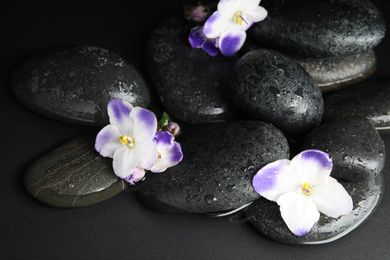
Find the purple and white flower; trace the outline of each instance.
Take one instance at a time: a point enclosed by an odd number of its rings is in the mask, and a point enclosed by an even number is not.
[[[244,43],[246,38],[246,30],[250,28],[253,23],[261,21],[265,19],[268,13],[263,7],[259,6],[261,0],[222,0],[218,3],[217,10],[208,19],[205,23],[203,31],[206,37],[212,39],[218,39],[218,46],[224,56],[231,56],[238,52]]]
[[[201,48],[205,51],[211,56],[216,56],[219,52],[218,43],[217,39],[210,39],[205,36],[203,32],[203,27],[194,27],[193,29],[192,27],[189,37],[189,42],[193,49],[194,48]]]
[[[168,168],[176,165],[182,160],[183,156],[180,144],[174,140],[174,136],[170,133],[166,131],[162,132],[157,132],[155,136],[154,141],[156,145],[158,153],[158,160],[156,164],[150,169],[151,172],[158,173],[165,171]]]
[[[306,150],[294,157],[291,161],[286,159],[276,161],[269,164],[258,171],[253,180],[253,187],[259,194],[269,200],[277,202],[280,207],[281,215],[287,226],[295,235],[300,236],[307,234],[318,220],[320,216],[320,212],[328,216],[335,218],[348,214],[352,211],[353,207],[352,199],[341,184],[335,179],[330,176],[333,165],[327,153],[317,150]]]
[[[112,99],[108,104],[108,112],[110,123],[101,130],[96,137],[95,148],[102,156],[113,158],[113,169],[115,174],[119,177],[133,183],[142,179],[145,174],[143,169],[149,169],[157,163],[158,159],[158,152],[154,139],[157,127],[157,119],[153,112],[147,110],[139,107],[134,107],[128,102],[118,99]]]

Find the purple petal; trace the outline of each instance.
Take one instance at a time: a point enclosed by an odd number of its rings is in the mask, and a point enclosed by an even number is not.
[[[246,32],[241,30],[236,29],[231,31],[225,32],[222,33],[220,38],[219,41],[219,47],[223,55],[228,57],[232,56],[237,53],[244,43],[246,38]]]
[[[193,49],[194,48],[200,48],[202,44],[207,38],[204,36],[203,31],[203,27],[194,27],[193,29],[192,27],[189,37],[189,42]]]
[[[141,168],[137,167],[136,167],[134,171],[129,177],[123,179],[133,185],[137,182],[141,180],[145,175],[145,170]]]
[[[216,39],[207,39],[209,40],[204,41],[201,47],[205,51],[211,56],[215,57],[219,52],[219,48],[217,47],[216,46]]]
[[[232,19],[227,18],[222,16],[216,11],[208,18],[204,25],[203,30],[204,35],[209,38],[216,38],[220,36],[223,31],[225,31]]]
[[[107,108],[110,121],[111,124],[119,124],[124,120],[128,120],[129,115],[133,108],[131,104],[127,102],[120,99],[111,99],[108,104]]]
[[[319,150],[307,150],[301,153],[301,159],[309,161],[310,160],[315,160],[325,168],[332,168],[333,166],[332,160],[329,158],[329,154]]]
[[[259,170],[254,177],[252,183],[254,188],[257,193],[271,201],[275,201],[283,194],[287,192],[296,191],[294,190],[299,189],[302,184],[298,182],[298,179],[295,173],[290,166],[290,161],[286,159],[282,159],[268,164]]]
[[[116,149],[120,148],[122,145],[119,141],[120,134],[117,127],[113,125],[108,125],[105,127],[97,134],[95,142],[95,147],[96,151],[100,153],[103,156],[112,158]]]
[[[156,117],[154,113],[148,110],[139,107],[135,107],[132,111],[130,115],[130,117],[134,123],[133,129],[133,133],[132,137],[136,143],[140,141],[152,141],[155,135],[157,128],[157,121]]]
[[[162,131],[164,132],[156,132],[155,136],[153,140],[156,144],[158,151],[171,148],[173,145],[174,136],[167,131]]]
[[[178,164],[183,158],[183,154],[181,149],[181,145],[178,142],[174,141],[173,143],[174,143],[173,147],[171,148],[167,154],[166,159],[168,161],[169,167],[171,167]]]

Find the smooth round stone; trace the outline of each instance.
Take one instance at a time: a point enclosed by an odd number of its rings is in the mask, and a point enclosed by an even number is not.
[[[364,80],[371,76],[374,72],[376,68],[376,58],[373,49],[366,52],[340,57],[316,58],[292,58],[309,73],[316,82],[322,93],[327,93],[335,91],[350,85],[355,84]]]
[[[258,121],[236,121],[234,122],[207,124],[200,126],[195,126],[182,133],[177,140],[181,145],[184,157],[181,163],[160,174],[149,174],[138,190],[138,194],[143,202],[153,209],[170,212],[205,213],[217,213],[229,211],[240,207],[253,201],[260,197],[253,188],[251,183],[254,175],[261,167],[275,160],[289,158],[289,149],[287,141],[283,133],[270,124]]]
[[[230,91],[235,105],[241,109],[246,114],[253,118],[271,123],[282,131],[288,136],[299,136],[305,134],[314,128],[320,123],[323,113],[323,98],[320,90],[314,81],[304,69],[288,57],[276,51],[264,49],[259,49],[249,52],[240,58],[234,66],[230,82]]]
[[[87,136],[73,139],[34,162],[28,170],[25,176],[24,182],[26,188],[31,195],[40,201],[51,206],[68,208],[71,207],[80,207],[94,204],[112,197],[128,187],[128,184],[114,174],[112,167],[112,159],[102,157],[95,151],[94,146],[95,137]]]
[[[343,0],[339,1],[325,0],[298,0],[294,1],[280,0],[265,0],[260,3],[268,10],[268,16],[264,21],[254,24],[249,31],[250,35],[261,42],[284,52],[298,55],[302,57],[317,57],[344,56],[367,51],[379,44],[384,37],[386,29],[385,21],[382,15],[374,5],[370,1],[364,0]]]
[[[281,216],[279,207],[276,202],[269,201],[264,198],[257,200],[244,211],[251,224],[263,234],[275,240],[290,244],[322,244],[332,242],[346,235],[364,222],[376,209],[383,195],[384,189],[384,185],[383,174],[380,174],[374,179],[357,182],[348,182],[340,181],[353,200],[353,209],[350,214],[336,218],[329,217],[321,214],[319,221],[315,224],[310,232],[303,236],[295,236],[288,228]]]
[[[36,55],[19,66],[13,73],[11,79],[11,89],[18,100],[25,106],[35,112],[61,121],[85,125],[101,126],[108,124],[107,105],[110,99],[119,98],[128,101],[134,106],[148,107],[149,101],[149,91],[143,79],[133,66],[116,54],[100,48],[89,46],[74,46],[53,49]]]
[[[324,114],[324,121],[328,121],[339,118],[347,118],[353,116],[358,116],[367,118],[375,127],[380,133],[384,133],[389,132],[390,128],[390,78],[386,78],[382,79],[375,79],[363,82],[328,95],[324,100],[325,107]]]
[[[310,133],[304,140],[302,144],[302,150],[311,149],[318,149],[327,152],[332,160],[333,164],[333,170],[331,175],[336,178],[344,179],[348,181],[362,180],[367,179],[374,178],[383,170],[385,163],[385,145],[377,131],[367,119],[359,117],[352,117],[339,120],[335,120],[324,123]]]
[[[190,45],[188,39],[191,28],[187,20],[177,17],[171,17],[158,26],[150,35],[147,46],[145,62],[152,85],[166,110],[171,116],[183,122],[190,124],[208,123],[222,121],[228,121],[237,118],[237,111],[232,102],[229,94],[226,90],[227,86],[227,79],[236,59],[224,57],[220,54],[215,57],[211,57],[204,51],[200,49],[193,49]]]

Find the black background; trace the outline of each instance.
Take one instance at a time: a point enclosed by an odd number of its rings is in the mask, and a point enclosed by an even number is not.
[[[173,14],[181,14],[183,5],[190,2],[175,0],[168,1],[144,0],[135,2],[131,1],[14,1],[10,4],[2,5],[0,15],[0,52],[0,115],[1,119],[0,128],[0,216],[0,258],[5,259],[264,259],[304,259],[390,259],[390,192],[386,192],[378,209],[366,222],[346,236],[332,243],[314,246],[293,246],[273,241],[256,230],[248,223],[234,224],[227,218],[215,218],[192,214],[174,214],[158,212],[143,205],[133,193],[125,191],[106,201],[83,208],[64,209],[47,206],[37,201],[26,192],[23,185],[23,177],[26,170],[34,161],[71,138],[90,133],[95,134],[101,129],[62,123],[31,112],[18,103],[11,93],[9,83],[11,71],[23,60],[36,52],[63,45],[92,45],[113,51],[132,63],[146,78],[145,68],[142,60],[144,45],[147,35],[162,19]],[[378,68],[374,76],[378,78],[390,76],[390,35],[375,49],[378,60]],[[376,1],[382,13],[390,19],[389,4],[384,1]],[[388,162],[384,171],[386,186],[390,185],[390,165]],[[382,135],[387,146],[386,153],[390,156],[390,135]]]

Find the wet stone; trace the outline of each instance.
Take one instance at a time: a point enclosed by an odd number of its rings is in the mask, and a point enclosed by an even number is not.
[[[332,160],[333,164],[333,170],[331,174],[333,177],[350,181],[361,180],[375,178],[383,169],[385,165],[385,145],[377,131],[367,119],[359,117],[351,117],[343,119],[330,121],[322,124],[305,137],[302,146],[302,150],[311,149],[318,149],[327,152]]]
[[[344,56],[367,51],[379,44],[384,37],[386,29],[385,21],[382,15],[371,1],[359,0],[344,0],[340,1],[324,0],[313,1],[309,0],[285,1],[287,0],[265,0],[260,3],[268,10],[268,15],[266,19],[259,23],[255,23],[248,32],[254,38],[272,48],[288,53],[297,55],[303,57],[317,57]]]
[[[25,106],[35,112],[62,121],[85,125],[101,126],[108,124],[107,105],[108,101],[113,98],[119,98],[127,101],[136,106],[147,107],[149,103],[149,91],[142,77],[134,67],[118,55],[104,49],[90,46],[73,46],[53,49],[36,55],[25,62],[15,69],[11,78],[11,89],[18,100]]]
[[[238,60],[233,69],[232,75],[230,79],[230,91],[235,105],[242,110],[244,114],[252,118],[272,123],[275,126],[284,132],[288,136],[302,136],[314,128],[320,123],[323,113],[323,98],[320,90],[314,81],[304,69],[288,57],[276,51],[264,49],[258,49],[247,53]]]
[[[156,210],[172,212],[203,213],[219,213],[229,211],[240,207],[253,201],[260,197],[253,189],[251,182],[254,175],[261,167],[273,161],[284,158],[289,158],[289,149],[287,141],[282,133],[270,124],[258,121],[236,121],[232,122],[208,124],[189,128],[178,137],[184,156],[182,162],[161,174],[149,174],[138,190],[138,195],[145,204]]]
[[[319,221],[315,224],[310,232],[303,236],[296,236],[290,231],[281,217],[280,210],[276,202],[269,201],[264,198],[257,200],[244,211],[247,218],[253,226],[266,236],[278,241],[290,244],[320,244],[332,242],[344,236],[362,224],[376,209],[383,195],[384,189],[384,185],[383,174],[381,173],[374,179],[357,182],[352,182],[338,181],[341,183],[352,198],[353,202],[353,211],[349,214],[338,218],[334,218],[321,214]]]
[[[327,121],[333,120],[339,118],[347,118],[353,116],[357,116],[364,117],[370,120],[370,121],[380,133],[389,132],[390,128],[390,78],[385,78],[383,79],[374,79],[357,84],[331,94],[324,99],[325,105],[324,116],[324,120]]]
[[[322,93],[327,93],[335,91],[350,85],[355,84],[364,80],[371,76],[374,72],[376,68],[376,58],[373,50],[369,50],[368,52],[360,53],[352,55],[341,57],[317,58],[292,58],[305,69],[316,82]]]
[[[172,17],[163,22],[151,34],[148,41],[145,61],[151,83],[167,112],[176,119],[189,124],[210,123],[210,122],[227,121],[237,118],[237,110],[233,105],[226,86],[226,81],[236,59],[224,57],[220,54],[215,57],[211,57],[204,51],[200,49],[193,49],[188,42],[188,38],[191,27],[187,21],[181,18],[176,17]]]
[[[112,169],[112,159],[102,157],[95,151],[94,146],[95,137],[87,136],[73,139],[44,156],[33,163],[26,173],[24,182],[27,190],[33,197],[46,204],[51,206],[68,208],[71,207],[80,207],[94,204],[112,197],[128,187],[126,183],[115,175]]]

